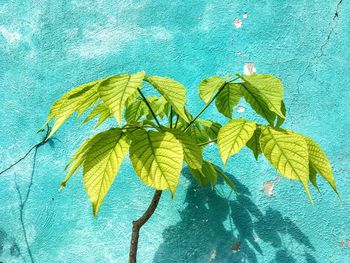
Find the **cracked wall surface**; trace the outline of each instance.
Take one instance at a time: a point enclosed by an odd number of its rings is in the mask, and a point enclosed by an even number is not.
[[[331,160],[341,201],[324,182],[320,180],[321,195],[312,189],[315,204],[311,205],[300,184],[281,178],[263,157],[256,162],[249,149],[244,149],[229,161],[225,170],[238,186],[239,196],[231,193],[228,187],[220,184],[215,191],[208,189],[201,190],[191,179],[185,167],[174,200],[169,193],[164,194],[156,213],[141,231],[139,254],[141,262],[350,262],[350,176],[349,171],[350,77],[350,0],[302,1],[267,0],[257,1],[156,1],[152,0],[126,1],[52,1],[2,0],[0,6],[0,171],[26,153],[31,147],[42,140],[42,134],[34,134],[46,119],[50,105],[65,92],[80,84],[117,73],[144,70],[150,75],[171,76],[187,86],[188,106],[194,114],[204,107],[198,96],[197,86],[204,77],[243,72],[245,61],[254,63],[257,73],[272,73],[284,81],[287,118],[285,126],[309,136],[319,142]],[[92,217],[91,208],[79,175],[71,180],[64,191],[58,192],[59,185],[65,176],[64,167],[76,148],[93,133],[93,123],[84,127],[70,119],[57,133],[54,139],[31,152],[26,159],[0,176],[0,262],[126,262],[132,221],[144,211],[153,191],[142,184],[133,172],[130,160],[126,159],[96,219]],[[242,100],[233,115],[259,120]],[[210,145],[205,155],[214,162],[222,165],[215,146]],[[204,116],[224,121],[214,107],[210,107]],[[107,122],[97,130],[109,127]]]

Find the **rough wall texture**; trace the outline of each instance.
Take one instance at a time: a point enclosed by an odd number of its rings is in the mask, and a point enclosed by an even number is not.
[[[275,180],[278,173],[262,158],[256,163],[251,153],[246,149],[230,160],[226,168],[238,185],[239,196],[232,195],[226,186],[220,184],[215,192],[208,189],[202,191],[190,180],[186,168],[173,201],[166,193],[155,215],[142,230],[139,253],[141,262],[282,262],[350,262],[350,240],[349,113],[350,91],[349,86],[350,64],[350,4],[348,0],[304,1],[271,0],[253,1],[155,1],[151,0],[137,1],[56,1],[0,0],[0,170],[10,164],[42,138],[34,133],[43,122],[52,103],[66,91],[77,85],[102,77],[122,72],[135,72],[144,68],[148,74],[166,75],[177,79],[188,87],[189,107],[195,113],[204,105],[197,97],[197,85],[204,77],[242,71],[244,61],[254,61],[258,73],[272,73],[284,80],[288,117],[286,126],[314,138],[322,145],[332,162],[342,203],[325,183],[320,182],[322,194],[312,191],[316,205],[310,204],[300,184],[285,179]],[[74,150],[91,132],[92,125],[84,127],[70,120],[57,134],[54,142],[39,148],[33,168],[33,153],[16,167],[0,177],[0,261],[9,262],[43,262],[126,262],[131,226],[130,222],[141,214],[153,191],[141,184],[132,170],[130,161],[126,160],[96,220],[91,216],[91,209],[79,176],[75,177],[63,192],[57,191],[60,182],[65,176],[63,169]],[[218,153],[212,145],[205,154],[210,158]],[[234,113],[249,118],[254,118],[248,106],[244,113]],[[209,108],[206,117],[217,117],[216,108]],[[274,183],[271,195],[262,190],[266,189]],[[240,251],[232,253],[238,246],[240,241]]]

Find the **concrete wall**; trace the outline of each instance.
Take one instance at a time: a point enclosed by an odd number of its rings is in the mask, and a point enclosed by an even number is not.
[[[308,135],[318,141],[327,153],[332,163],[342,203],[324,182],[320,180],[321,194],[312,189],[315,205],[311,205],[300,184],[283,178],[275,181],[272,196],[264,192],[264,183],[276,179],[277,173],[263,157],[257,163],[248,149],[243,150],[229,161],[226,169],[238,186],[240,196],[230,193],[227,186],[219,185],[215,192],[208,189],[202,190],[191,180],[185,167],[175,198],[171,200],[169,193],[165,193],[153,218],[142,230],[139,253],[140,262],[314,262],[350,262],[350,228],[349,125],[350,25],[349,21],[350,5],[348,0],[302,1],[273,0],[251,1],[154,1],[150,0],[136,1],[58,1],[0,0],[0,170],[11,164],[42,138],[34,133],[45,120],[51,104],[65,92],[80,84],[113,74],[143,70],[150,74],[173,77],[187,86],[188,107],[194,114],[202,108],[203,102],[199,100],[197,86],[202,79],[208,76],[242,72],[244,62],[251,61],[255,63],[258,73],[272,73],[284,81],[288,117],[285,126]],[[92,217],[91,208],[79,175],[73,178],[64,191],[58,192],[59,184],[65,175],[64,167],[78,145],[93,133],[93,124],[82,127],[71,119],[56,135],[54,141],[38,149],[36,156],[32,153],[28,158],[0,177],[0,261],[7,262],[40,262],[126,262],[132,221],[144,211],[153,191],[142,184],[133,171],[130,161],[126,159],[118,176],[100,211],[97,221]],[[214,146],[210,146],[205,156],[222,165]],[[244,113],[234,113],[236,117],[255,118],[249,107],[243,101],[239,104],[247,108]],[[212,106],[204,116],[217,118],[218,113]],[[236,247],[240,241],[240,251],[233,253],[232,247]],[[107,122],[100,130],[109,127]]]

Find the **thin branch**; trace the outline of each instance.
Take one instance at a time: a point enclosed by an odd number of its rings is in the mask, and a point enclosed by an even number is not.
[[[179,115],[177,113],[177,116],[174,128],[177,128],[177,126],[179,119]]]
[[[184,130],[185,133],[188,129],[200,116],[210,105],[216,98],[221,92],[227,84],[239,79],[240,77],[240,76],[236,78],[225,82],[220,88],[217,92],[212,98],[204,107],[190,122],[186,127]]]
[[[161,126],[158,120],[156,115],[155,114],[146,98],[139,88],[137,89],[140,94],[142,97],[147,106],[151,112],[151,113],[153,116],[156,122],[160,129],[161,127]]]
[[[170,128],[172,128],[173,120],[173,109],[171,105],[170,110]]]
[[[196,145],[201,146],[216,142],[217,140],[218,139],[215,139],[202,143]]]

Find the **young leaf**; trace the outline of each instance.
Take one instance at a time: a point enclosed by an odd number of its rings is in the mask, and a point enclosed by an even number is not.
[[[104,103],[109,107],[110,111],[114,116],[119,124],[120,126],[122,123],[122,117],[123,111],[125,107],[126,102],[130,96],[134,96],[135,92],[139,88],[141,88],[142,83],[145,73],[142,71],[135,74],[123,74],[110,77],[101,82],[98,89],[99,94]]]
[[[229,178],[220,168],[215,165],[214,166],[214,167],[217,172],[222,178],[226,184],[228,184],[233,191],[237,193],[237,189],[235,185]]]
[[[96,128],[103,122],[107,119],[112,116],[112,115],[109,110],[109,109],[105,104],[101,103],[102,104],[97,105],[89,114],[82,123],[83,124],[89,121],[99,115],[100,115],[97,123],[95,127]]]
[[[194,169],[200,169],[202,166],[202,157],[201,150],[199,147],[191,137],[182,131],[178,129],[166,129],[167,131],[172,133],[180,142],[182,144],[184,156],[184,159],[188,165],[190,167]]]
[[[129,144],[125,135],[121,129],[114,128],[106,131],[99,134],[98,140],[95,140],[86,153],[85,161],[83,165],[83,181],[85,188],[93,207],[93,214],[96,216],[105,196],[109,190],[113,182],[123,160],[128,152]]]
[[[225,83],[225,79],[217,76],[212,76],[214,77],[207,78],[202,81],[199,86],[199,94],[201,99],[206,103],[208,103],[216,91],[217,92]]]
[[[337,193],[336,186],[334,180],[331,164],[330,164],[329,160],[324,152],[318,143],[317,143],[311,139],[305,136],[303,136],[303,137],[306,142],[308,150],[310,166],[326,180],[336,193]]]
[[[265,74],[254,74],[247,76],[242,76],[242,79],[245,81],[244,86],[249,92],[263,101],[269,110],[275,113],[280,117],[285,118],[285,114],[283,114],[281,107],[283,96],[283,85],[281,81],[275,77],[271,75]]]
[[[260,143],[262,152],[274,167],[284,176],[290,179],[299,180],[303,185],[307,194],[312,202],[308,187],[309,175],[309,166],[308,157],[309,159],[307,144],[300,135],[286,132],[282,130],[276,130],[270,127],[261,127]]]
[[[238,103],[240,99],[242,93],[241,90],[241,84],[237,83],[229,83],[225,85],[225,86],[216,98],[215,101],[216,106],[219,112],[223,114],[225,116],[229,118],[231,118],[232,117],[233,109]]]
[[[181,144],[171,132],[157,132],[151,131],[139,130],[133,133],[132,142],[130,148],[130,159],[137,174],[145,184],[159,190],[167,189],[171,191],[172,195],[174,195],[178,182],[183,162],[183,149]]]
[[[316,175],[317,173],[311,165],[309,165],[309,177],[310,181],[316,189],[320,192],[318,185],[317,186]]]
[[[220,154],[225,165],[228,158],[237,153],[248,141],[252,136],[256,128],[256,123],[243,119],[237,119],[229,121],[226,125],[221,128],[218,134],[218,140],[217,142]]]
[[[155,76],[146,76],[145,79],[148,82],[166,99],[173,108],[175,112],[181,116],[184,120],[188,122],[188,119],[185,113],[184,109],[186,101],[186,89],[183,85],[176,81],[170,78]]]
[[[127,107],[125,112],[124,116],[127,122],[136,121],[137,121],[143,116],[147,115],[149,111],[147,106],[142,99],[137,99]]]
[[[98,101],[98,97],[97,88],[99,82],[95,81],[75,88],[64,95],[58,100],[54,103],[50,110],[48,118],[44,125],[46,125],[51,119],[55,118],[54,124],[50,133],[47,139],[51,137],[67,119],[69,119],[75,111],[78,111],[78,117],[83,113],[90,107]]]
[[[246,146],[253,151],[254,156],[257,161],[260,154],[261,154],[260,141],[260,136],[261,132],[260,128],[257,128],[254,132],[253,136],[250,139],[247,143]]]
[[[203,188],[209,181],[212,187],[212,188],[216,185],[217,179],[217,173],[214,167],[211,163],[207,161],[203,161],[201,168],[197,169],[192,169],[194,168],[189,167],[189,169],[192,175],[199,183]]]

